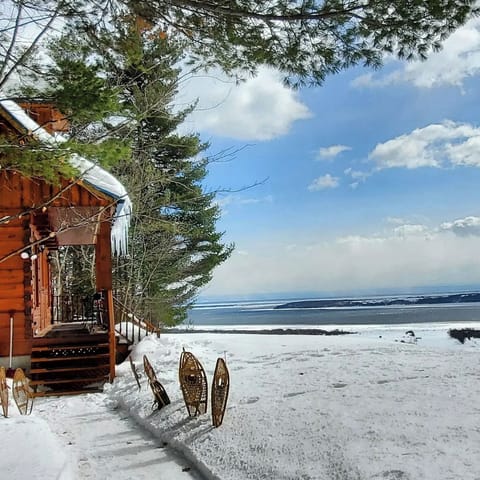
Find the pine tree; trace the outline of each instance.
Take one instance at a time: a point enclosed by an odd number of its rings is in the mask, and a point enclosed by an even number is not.
[[[135,207],[131,230],[130,258],[119,262],[116,278],[118,290],[139,315],[168,324],[175,324],[185,319],[187,310],[199,289],[210,280],[213,268],[229,257],[232,247],[221,244],[221,235],[214,227],[220,211],[214,202],[214,193],[205,193],[202,183],[207,173],[207,160],[199,157],[207,147],[196,134],[180,135],[178,129],[191,109],[174,112],[174,102],[178,86],[179,70],[175,67],[183,56],[182,45],[157,33],[135,19],[127,17],[119,20],[111,49],[114,53],[111,73],[123,87],[124,106],[134,120],[135,129],[131,132],[133,154],[128,161],[119,163],[114,170],[130,192]]]

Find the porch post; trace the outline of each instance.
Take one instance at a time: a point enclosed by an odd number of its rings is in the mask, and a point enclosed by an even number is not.
[[[107,299],[108,310],[109,320],[109,349],[110,357],[109,361],[110,369],[109,378],[110,376],[110,383],[114,381],[115,376],[116,354],[116,338],[115,331],[114,310],[112,289],[106,291]]]
[[[97,291],[108,290],[112,290],[112,269],[111,246],[111,241],[110,237],[111,229],[110,221],[102,219],[99,226],[95,247],[96,286]]]
[[[109,350],[110,358],[109,362],[110,366],[110,381],[112,382],[115,376],[116,340],[112,288],[112,268],[111,245],[111,227],[110,220],[103,218],[99,226],[95,248],[96,284],[97,291],[105,291],[106,297],[109,331]]]

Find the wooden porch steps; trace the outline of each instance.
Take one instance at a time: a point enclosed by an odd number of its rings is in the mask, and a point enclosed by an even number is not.
[[[33,368],[35,369],[30,369],[30,373],[31,375],[35,374],[39,374],[52,372],[52,368]],[[55,373],[71,372],[71,367],[66,367],[68,368],[55,368]],[[93,367],[76,367],[75,370],[76,372],[91,371]]]
[[[90,393],[99,393],[103,391],[103,388],[86,388],[78,390],[62,390],[48,391],[36,392],[34,397],[42,397],[57,396],[76,395]]]
[[[49,380],[49,385],[58,384],[64,384],[78,382],[83,382],[92,383],[101,382],[105,380],[105,376],[99,376],[101,377],[93,378],[76,378],[56,380]],[[33,380],[29,382],[29,385],[33,387],[39,385],[45,385],[45,381],[43,380]]]
[[[58,355],[55,351],[55,355],[51,357],[35,357],[32,361],[34,360],[36,364],[47,362],[53,362],[68,361],[70,362],[76,360],[99,359],[109,357],[108,353],[89,355],[85,354],[85,355],[78,354],[78,356],[66,355]]]
[[[85,393],[100,391],[104,383],[109,380],[109,345],[107,332],[87,335],[69,334],[71,335],[33,338],[30,375],[31,379],[30,384],[34,390],[34,396],[49,396]]]
[[[107,343],[102,343],[100,344],[89,344],[81,346],[82,345],[71,345],[63,346],[62,345],[61,350],[69,350],[81,348],[87,349],[90,348],[103,347],[107,347],[108,349],[109,344]],[[35,346],[34,349],[37,352],[45,351],[49,351],[52,349],[52,345],[48,345],[50,346]]]

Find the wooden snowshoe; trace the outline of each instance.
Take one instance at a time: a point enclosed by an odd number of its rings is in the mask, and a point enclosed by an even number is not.
[[[129,361],[132,372],[134,376],[139,389],[139,390],[141,389],[140,378],[140,377],[137,371],[136,367],[133,362],[131,355],[129,355]]]
[[[218,427],[222,424],[228,399],[230,382],[228,369],[225,362],[222,358],[218,358],[216,364],[212,385],[211,397],[212,422],[214,427]]]
[[[21,415],[27,415],[31,413],[33,406],[33,393],[30,388],[28,384],[28,380],[21,368],[17,368],[14,375],[13,382],[13,397]]]
[[[150,363],[147,356],[145,354],[143,357],[144,371],[150,383],[156,380],[157,380],[156,375],[153,368]]]
[[[179,371],[179,380],[186,407],[190,417],[206,413],[207,409],[208,395],[208,385],[206,376],[202,365],[191,352],[183,351],[180,358]]]
[[[158,409],[160,409],[169,404],[170,404],[170,400],[162,384],[157,380],[153,382],[149,382],[151,388],[155,398],[154,405],[156,404]]]
[[[144,371],[148,378],[148,382],[153,393],[154,397],[154,406],[156,405],[159,410],[170,403],[170,400],[162,384],[158,380],[156,376],[155,372],[148,359],[145,354],[143,358],[144,366]]]
[[[2,365],[0,368],[0,399],[2,407],[4,417],[8,417],[8,386],[6,380],[6,371],[5,369]]]

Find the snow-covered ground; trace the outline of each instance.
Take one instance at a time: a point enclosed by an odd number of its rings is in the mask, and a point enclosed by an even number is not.
[[[448,337],[444,326],[416,326],[417,344],[399,342],[408,326],[362,328],[357,335],[334,337],[294,335],[217,334],[211,333],[164,334],[161,339],[147,337],[134,349],[133,359],[142,373],[142,355],[147,354],[173,403],[160,411],[152,411],[152,395],[143,376],[141,391],[137,387],[128,363],[118,366],[116,382],[102,394],[80,397],[36,400],[33,416],[20,418],[11,404],[12,419],[0,419],[0,450],[3,454],[2,471],[9,480],[57,478],[147,478],[186,479],[196,471],[207,479],[237,480],[252,479],[292,479],[480,480],[480,341],[468,341],[463,345]],[[178,362],[182,346],[193,352],[203,364],[210,381],[217,356],[226,356],[231,376],[230,398],[223,426],[212,429],[210,414],[189,420],[178,384]],[[129,435],[140,435],[125,418],[128,414],[161,442],[142,437],[140,448]],[[119,474],[110,477],[106,475],[116,463]],[[11,470],[23,463],[23,472]],[[172,458],[172,451],[179,452],[180,458]],[[182,471],[186,464],[193,468],[188,472]],[[162,470],[163,461],[173,462]],[[135,457],[148,452],[148,458]],[[38,453],[30,457],[33,446]]]
[[[185,480],[200,479],[186,461],[171,451],[160,441],[139,427],[125,412],[119,411],[117,406],[104,394],[89,395],[43,399],[36,399],[32,416],[21,417],[12,401],[10,407],[10,419],[0,418],[0,450],[2,454],[2,465],[0,471],[0,480],[72,480],[76,479],[147,480],[170,480],[178,478]]]

